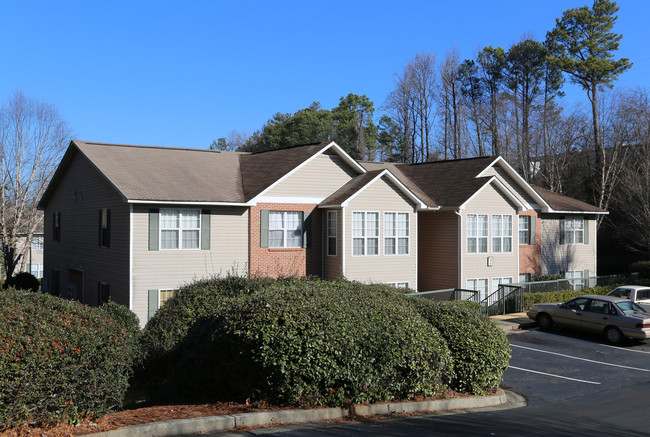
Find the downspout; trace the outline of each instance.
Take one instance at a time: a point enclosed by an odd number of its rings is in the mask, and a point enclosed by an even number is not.
[[[346,277],[346,273],[345,269],[346,265],[346,243],[345,245],[347,239],[346,234],[346,230],[345,223],[346,225],[345,214],[345,207],[341,206],[341,246],[342,250],[341,257],[341,275],[344,279]]]
[[[457,283],[459,288],[462,288],[461,279],[462,281],[463,266],[462,259],[463,261],[462,253],[463,245],[463,241],[462,234],[463,236],[462,215],[459,209],[453,209],[454,213],[458,216],[458,265],[459,266],[458,271],[458,278]]]
[[[133,297],[134,293],[133,286],[133,204],[129,204],[129,309],[133,312]]]

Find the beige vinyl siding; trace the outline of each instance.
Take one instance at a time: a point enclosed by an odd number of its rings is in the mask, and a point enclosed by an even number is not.
[[[147,320],[148,310],[148,289],[175,289],[182,285],[199,279],[231,273],[241,275],[248,275],[248,209],[243,207],[189,207],[185,209],[211,209],[210,250],[149,250],[149,206],[139,205],[133,209],[133,288],[134,292],[133,309],[142,322]],[[165,205],[155,205],[154,208],[165,208]]]
[[[461,279],[460,286],[464,288],[468,278],[487,278],[489,288],[493,278],[511,277],[515,283],[518,277],[518,246],[517,241],[518,229],[517,208],[497,189],[491,185],[481,191],[462,212],[461,249],[462,256]],[[488,216],[488,246],[487,253],[467,253],[467,214],[484,214]],[[496,214],[512,215],[512,252],[506,253],[494,253],[492,245],[492,217]],[[488,257],[492,257],[492,266],[488,266]]]
[[[418,289],[417,280],[417,215],[414,204],[386,178],[382,178],[367,186],[343,209],[345,224],[345,275],[347,279],[371,283],[383,283],[408,282],[411,289]],[[352,212],[379,212],[379,256],[352,256]],[[384,255],[384,212],[409,212],[409,255]]]
[[[337,155],[322,154],[316,157],[263,195],[263,197],[290,197],[323,199],[338,189],[350,180],[359,174],[354,171]]]
[[[418,213],[418,258],[419,262],[418,275],[419,291],[431,291],[458,287],[459,275],[459,222],[460,218],[454,211],[426,211]]]
[[[323,268],[323,275],[324,279],[333,280],[339,277],[343,273],[342,268],[343,250],[342,229],[343,231],[342,218],[342,209],[329,209],[324,211],[322,215],[323,219]],[[334,210],[337,214],[337,244],[336,256],[327,255],[327,213]]]
[[[542,274],[562,274],[568,271],[580,271],[589,270],[589,276],[596,276],[596,223],[593,217],[574,215],[561,216],[544,214],[542,218],[541,252],[542,266]],[[588,244],[581,243],[571,244],[560,244],[560,222],[562,217],[581,217],[588,220],[589,236]]]
[[[490,168],[486,171],[485,176],[497,176],[500,182],[502,182],[515,196],[519,201],[526,205],[527,204],[535,203],[528,193],[524,190],[520,183],[515,182],[508,174],[503,168],[497,165]]]
[[[78,296],[82,301],[90,305],[97,305],[97,283],[101,282],[109,284],[111,300],[129,307],[129,207],[115,190],[86,158],[78,153],[72,160],[69,167],[44,211],[44,275],[47,288],[51,287],[52,270],[58,270],[60,275],[60,289],[62,293],[67,289],[70,269],[77,270],[83,273],[83,296]],[[98,210],[108,207],[111,211],[110,248],[100,248],[98,242],[99,224]],[[53,214],[56,210],[61,213],[61,224],[60,241],[53,241]]]

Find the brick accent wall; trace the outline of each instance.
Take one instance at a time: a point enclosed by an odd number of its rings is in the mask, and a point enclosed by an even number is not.
[[[525,211],[520,213],[521,216],[534,216],[536,221],[535,226],[535,245],[519,245],[519,273],[530,273],[536,276],[541,274],[541,229],[542,231],[541,219],[533,209],[529,211]]]
[[[323,227],[321,213],[316,204],[290,204],[268,203],[250,207],[250,245],[249,263],[251,276],[266,276],[270,277],[289,276],[322,276],[322,237]],[[305,213],[311,212],[311,246],[307,248],[261,248],[260,224],[260,212],[263,208],[273,211],[301,211]]]

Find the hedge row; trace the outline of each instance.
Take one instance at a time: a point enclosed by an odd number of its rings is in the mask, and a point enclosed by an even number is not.
[[[589,294],[600,295],[605,295],[618,286],[616,285],[610,285],[606,286],[600,286],[585,288],[577,291],[575,290],[567,290],[548,292],[524,293],[524,308],[528,308],[530,305],[538,303],[559,302],[565,302],[576,297]]]
[[[137,335],[127,332],[127,322],[117,323],[110,314],[122,311],[114,308],[96,309],[48,295],[8,289],[0,292],[0,413],[0,429],[19,423],[25,420],[45,421],[64,420],[74,421],[87,414],[101,414],[121,406],[137,350]]]
[[[213,399],[232,400],[255,399],[284,404],[341,406],[351,403],[372,402],[432,395],[447,387],[475,393],[482,393],[497,386],[507,365],[510,349],[503,333],[489,328],[491,322],[468,307],[451,306],[405,296],[397,290],[381,285],[365,285],[353,282],[287,278],[281,280],[226,278],[199,282],[181,289],[156,315],[144,330],[145,373],[169,389],[168,397],[197,401]],[[436,326],[430,318],[448,316],[444,324]],[[463,347],[474,342],[474,349],[462,352]]]

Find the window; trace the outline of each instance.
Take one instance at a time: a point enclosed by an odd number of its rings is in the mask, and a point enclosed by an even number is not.
[[[177,289],[163,289],[159,290],[159,297],[158,308],[161,308],[167,300],[169,300],[175,294],[176,290]]]
[[[467,253],[487,253],[488,239],[488,215],[467,214]]]
[[[581,218],[567,218],[563,220],[564,224],[564,230],[563,234],[564,238],[564,243],[569,244],[579,244],[586,243],[585,238],[585,221]]]
[[[519,276],[519,280],[518,278],[519,283],[523,283],[532,282],[533,278],[533,274],[531,273],[520,273]]]
[[[581,290],[585,285],[583,281],[584,277],[584,272],[581,270],[577,271],[570,271],[566,272],[565,277],[569,282],[574,290]]]
[[[512,277],[504,277],[502,278],[492,278],[492,291],[494,292],[498,290],[500,284],[511,284],[512,282]]]
[[[384,255],[407,255],[409,252],[409,213],[404,213],[386,212],[384,215]]]
[[[160,249],[199,249],[200,239],[200,210],[186,210],[160,209]]]
[[[528,216],[519,216],[518,220],[519,226],[519,245],[527,245],[534,244],[534,231],[531,226],[532,222],[533,224],[534,217]]]
[[[99,212],[99,246],[108,248],[110,245],[110,209],[100,209]]]
[[[481,279],[466,279],[466,288],[469,290],[474,290],[479,292],[479,302],[487,297],[488,281],[486,277]]]
[[[302,212],[293,212],[269,211],[269,228],[268,247],[275,248],[297,248],[302,247]]]
[[[61,219],[61,213],[59,212],[54,212],[53,215],[53,240],[56,241],[60,241]]]
[[[353,212],[352,221],[353,251],[353,255],[379,255],[379,250],[378,244],[379,238],[379,212]]]
[[[104,283],[102,282],[98,282],[98,294],[97,301],[99,306],[109,301],[110,297],[110,291],[109,284]]]
[[[327,211],[327,255],[332,256],[337,256],[337,211]]]
[[[390,282],[392,283],[387,283],[386,285],[400,289],[410,288],[409,287],[409,282]]]
[[[42,235],[33,235],[32,240],[31,249],[34,251],[43,251],[44,243],[44,236]]]
[[[492,251],[496,253],[507,253],[512,252],[512,216],[508,215],[492,215]]]
[[[31,264],[30,267],[30,273],[36,277],[37,278],[42,278],[43,276],[43,264]]]

